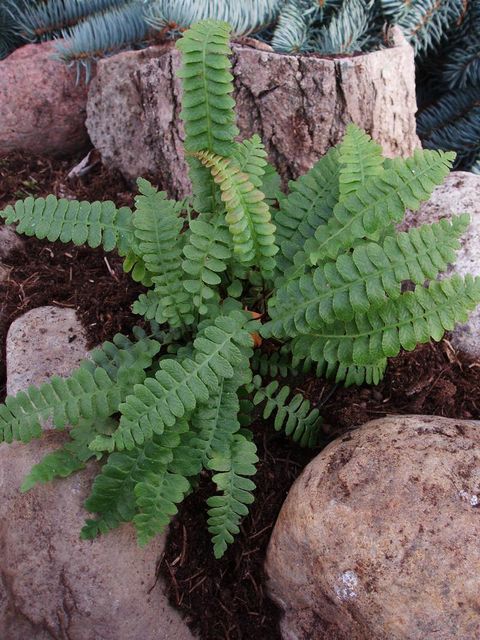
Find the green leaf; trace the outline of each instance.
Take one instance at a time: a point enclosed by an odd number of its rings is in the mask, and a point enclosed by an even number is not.
[[[256,470],[254,465],[258,462],[255,445],[240,434],[235,434],[232,439],[228,450],[220,452],[210,460],[209,468],[216,472],[212,478],[222,495],[213,496],[206,501],[209,507],[208,514],[208,528],[212,536],[215,557],[219,558],[223,556],[228,545],[233,542],[233,536],[238,533],[240,520],[248,513],[248,505],[254,501],[252,493],[256,485],[247,477],[254,475]]]
[[[219,185],[221,196],[227,212],[226,219],[233,241],[234,253],[240,262],[246,265],[258,265],[267,276],[274,269],[275,265],[274,257],[278,250],[275,241],[275,227],[271,222],[271,215],[269,209],[264,200],[264,194],[256,188],[248,179],[247,175],[241,172],[237,163],[207,152],[199,152],[197,156],[201,162],[211,170],[215,183]]]
[[[450,222],[444,219],[439,222],[387,237],[382,246],[376,243],[368,242],[358,246],[350,253],[343,253],[333,262],[326,262],[309,273],[279,288],[269,305],[270,322],[263,327],[263,336],[273,335],[278,338],[291,337],[337,320],[350,321],[358,314],[366,313],[372,307],[377,308],[384,305],[388,298],[396,299],[400,296],[402,284],[407,281],[412,281],[416,284],[423,284],[428,280],[433,279],[455,261],[457,251],[460,247],[459,239],[469,225],[469,216],[464,214],[453,218]]]
[[[49,194],[46,198],[35,198],[31,197],[17,201],[14,206],[7,206],[0,214],[7,224],[16,224],[16,231],[21,234],[32,236],[52,242],[58,240],[65,243],[72,242],[77,245],[86,244],[93,248],[102,246],[105,251],[112,251],[115,247],[121,252],[126,252],[132,241],[133,233],[133,225],[131,211],[127,206],[117,209],[112,201],[87,203],[75,200],[59,199]]]

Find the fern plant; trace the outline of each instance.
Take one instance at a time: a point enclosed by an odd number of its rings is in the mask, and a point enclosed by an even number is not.
[[[176,203],[145,180],[139,180],[134,212],[107,202],[88,203],[54,198],[26,198],[0,213],[4,219],[26,235],[119,251],[126,270],[150,289],[135,302],[134,311],[152,323],[150,332],[135,328],[131,337],[119,335],[99,348],[66,380],[58,377],[6,399],[0,407],[0,441],[28,441],[41,436],[43,422],[52,416],[55,429],[69,429],[69,442],[33,467],[21,490],[79,471],[94,458],[104,463],[85,505],[91,515],[80,534],[87,539],[132,521],[141,545],[163,530],[204,469],[210,472],[218,492],[208,500],[208,526],[217,558],[233,540],[253,498],[255,466],[258,460],[251,425],[258,410],[303,447],[317,444],[321,419],[318,406],[276,378],[323,374],[345,384],[379,383],[389,358],[430,339],[438,340],[458,322],[463,322],[480,300],[480,278],[454,276],[437,282],[436,277],[452,263],[469,220],[466,215],[398,233],[393,226],[402,220],[406,208],[417,209],[448,173],[454,154],[420,150],[407,160],[383,160],[380,147],[352,124],[343,141],[281,195],[280,183],[258,136],[238,143],[230,67],[229,26],[222,22],[205,20],[187,30],[177,44],[183,55],[183,117],[186,134],[185,146],[192,183],[192,198]],[[415,289],[404,292],[403,283],[412,282]]]

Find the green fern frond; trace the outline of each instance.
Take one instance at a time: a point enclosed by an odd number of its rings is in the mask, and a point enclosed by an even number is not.
[[[72,242],[77,245],[86,244],[93,248],[102,246],[105,251],[110,251],[116,248],[125,254],[128,250],[133,238],[133,224],[131,211],[128,207],[116,208],[113,202],[109,201],[88,203],[75,200],[59,199],[52,195],[45,198],[36,198],[30,197],[16,202],[14,206],[7,206],[0,214],[7,224],[16,224],[16,231],[21,234],[32,236],[52,242],[58,240],[65,243]]]
[[[339,161],[340,165],[339,182],[340,201],[354,193],[371,178],[382,174],[384,170],[383,167],[383,158],[381,146],[376,143],[362,130],[355,125],[348,124],[345,135],[339,147]]]
[[[414,291],[404,293],[397,299],[389,301],[379,309],[373,308],[366,314],[357,315],[349,322],[338,321],[315,329],[294,339],[292,346],[293,353],[300,358],[309,357],[327,368],[329,377],[337,373],[337,380],[347,375],[349,367],[353,365],[360,367],[373,365],[380,368],[384,367],[385,358],[397,356],[401,349],[412,350],[416,345],[426,343],[432,338],[436,341],[440,341],[445,332],[453,329],[456,323],[466,322],[469,312],[473,310],[480,301],[480,279],[468,276],[464,279],[457,275],[448,279],[431,282],[428,288],[417,286]]]
[[[295,181],[291,181],[289,185],[290,189],[289,195],[281,199],[281,205],[279,211],[274,213],[274,221],[276,228],[276,236],[280,249],[276,258],[278,271],[283,274],[293,265],[296,255],[298,263],[308,264],[308,256],[304,251],[305,242],[314,236],[318,228],[328,222],[339,199],[339,180],[340,170],[338,148],[331,148],[325,156],[316,162],[312,169]]]
[[[119,405],[122,415],[119,428],[111,438],[97,438],[93,445],[96,450],[131,449],[149,439],[155,434],[161,435],[166,426],[173,425],[179,419],[191,413],[199,402],[207,403],[211,394],[218,386],[220,378],[232,378],[234,374],[234,367],[238,367],[245,358],[249,359],[253,339],[245,328],[247,321],[245,314],[238,312],[233,312],[226,316],[219,316],[211,324],[207,324],[198,334],[194,342],[194,358],[184,358],[181,362],[171,359],[162,360],[155,378],[147,378],[144,383],[135,386],[133,395],[128,396],[125,402]]]
[[[189,174],[192,185],[195,211],[209,213],[215,210],[217,189],[209,172],[197,159],[188,154],[204,150],[228,157],[234,153],[235,147],[234,137],[239,133],[235,123],[233,92],[233,77],[230,72],[231,64],[229,58],[231,51],[229,44],[230,27],[225,23],[205,19],[191,28],[177,43],[177,47],[182,53],[183,65],[178,75],[182,78],[183,91],[182,110],[180,116],[184,122],[186,138],[185,148],[190,169]]]
[[[77,425],[82,418],[89,421],[106,418],[118,411],[118,406],[133,389],[135,384],[143,382],[146,376],[145,370],[151,366],[153,359],[160,347],[157,342],[147,338],[134,342],[119,334],[114,339],[113,343],[106,342],[102,348],[92,352],[91,360],[85,360],[67,380],[54,375],[49,382],[37,387],[30,386],[26,392],[20,392],[15,396],[8,396],[4,404],[0,405],[0,442],[11,442],[16,439],[25,442],[41,436],[43,422],[52,416],[55,428],[64,428],[67,424]]]
[[[93,452],[88,446],[98,434],[112,431],[116,423],[111,417],[103,420],[96,419],[92,422],[83,420],[75,427],[69,431],[70,440],[59,449],[45,456],[40,462],[33,466],[21,485],[21,491],[26,492],[39,483],[46,483],[56,478],[65,478],[78,471],[85,468],[87,461],[94,457],[100,459],[101,454]]]
[[[232,243],[228,228],[222,216],[202,213],[196,219],[191,221],[189,227],[191,233],[183,249],[185,258],[182,264],[183,271],[191,278],[183,280],[183,285],[189,294],[193,294],[193,303],[201,315],[205,315],[209,311],[205,302],[219,297],[217,290],[221,282],[220,274],[226,270],[228,262],[232,257]]]
[[[238,132],[235,122],[234,101],[231,95],[233,91],[233,77],[230,72],[231,63],[228,57],[231,52],[229,44],[230,28],[228,24],[206,19],[189,29],[177,43],[177,47],[183,54],[183,65],[177,76],[183,79],[183,96],[181,116],[185,127],[185,149],[189,154],[205,150],[226,157],[231,156],[235,150],[234,139]]]
[[[133,220],[135,239],[134,251],[141,259],[154,286],[147,294],[141,294],[133,306],[133,311],[149,320],[154,320],[160,324],[167,322],[173,327],[179,327],[193,323],[193,302],[183,286],[182,255],[184,236],[180,235],[184,223],[180,215],[183,205],[167,199],[165,192],[160,192],[145,180],[138,180],[140,195],[136,197],[136,212]]]
[[[291,391],[289,387],[285,385],[279,389],[279,382],[273,381],[264,387],[260,376],[254,376],[251,388],[254,393],[253,404],[257,406],[265,402],[262,415],[265,420],[275,414],[274,427],[276,431],[284,430],[287,436],[289,436],[302,447],[315,447],[318,441],[319,430],[322,420],[317,408],[312,409],[310,401],[304,398],[301,393],[296,394],[288,401]]]
[[[269,209],[264,200],[264,194],[253,186],[245,173],[241,172],[237,164],[228,159],[203,151],[196,154],[202,163],[211,170],[215,182],[220,188],[221,196],[227,210],[226,219],[233,240],[234,252],[240,262],[246,265],[256,265],[266,274],[270,273],[275,267],[274,257],[278,250],[275,241],[275,227],[271,222],[271,215]]]
[[[140,194],[135,198],[136,211],[133,219],[134,232],[137,243],[136,250],[143,260],[148,270],[153,276],[166,275],[179,271],[180,258],[182,247],[182,240],[180,234],[184,223],[180,216],[182,209],[182,203],[167,199],[167,193],[160,192],[145,179],[139,179],[137,183]]]
[[[380,175],[369,179],[357,192],[335,206],[333,213],[326,226],[320,227],[314,235],[318,245],[310,254],[312,265],[327,258],[335,259],[341,251],[353,247],[360,240],[366,238],[375,239],[376,234],[393,222],[399,223],[404,217],[405,209],[417,210],[422,202],[428,200],[435,187],[441,183],[448,173],[455,156],[451,153],[417,150],[412,158],[396,159],[386,162],[384,172]]]
[[[255,485],[248,477],[256,473],[255,465],[258,461],[255,443],[248,441],[242,434],[234,434],[229,449],[214,456],[209,463],[209,468],[215,472],[213,480],[222,494],[210,497],[207,501],[208,507],[208,529],[212,536],[212,541],[214,545],[214,554],[216,558],[222,557],[228,545],[233,542],[233,536],[239,532],[239,525],[241,518],[248,514],[248,505],[254,501],[253,492]]]
[[[307,332],[312,328],[340,320],[351,321],[356,314],[367,313],[372,306],[377,308],[383,306],[389,298],[396,299],[400,297],[402,283],[408,281],[422,285],[428,280],[434,279],[451,264],[455,261],[456,252],[460,247],[459,239],[469,225],[469,216],[465,215],[453,217],[451,223],[446,220],[387,237],[381,245],[371,242],[356,247],[352,253],[341,254],[334,262],[326,262],[300,278],[280,288],[270,303],[269,310],[271,321],[263,327],[263,335],[273,335],[277,337],[290,337]]]

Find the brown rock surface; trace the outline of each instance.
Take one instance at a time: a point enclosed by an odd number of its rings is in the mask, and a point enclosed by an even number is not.
[[[265,143],[271,161],[277,166],[285,180],[300,175],[310,168],[316,160],[341,139],[347,124],[352,121],[367,130],[383,147],[387,156],[410,155],[419,144],[415,129],[416,108],[413,51],[397,34],[392,48],[354,57],[326,58],[284,55],[234,44],[233,66],[238,124],[242,138],[258,132]],[[153,179],[175,196],[182,197],[191,192],[181,145],[184,135],[179,116],[181,105],[181,85],[175,74],[180,64],[180,53],[173,49],[153,48],[145,51],[125,53],[100,62],[89,92],[87,125],[91,139],[105,161],[117,168],[131,181],[142,175]]]
[[[62,444],[66,434],[49,430],[43,437],[28,444],[0,445],[0,640],[194,640],[178,613],[168,604],[162,581],[157,579],[157,564],[163,552],[165,537],[158,537],[143,550],[138,547],[133,528],[126,525],[93,541],[80,541],[79,533],[86,517],[91,517],[82,506],[90,491],[92,480],[99,467],[94,463],[88,469],[66,479],[35,487],[25,494],[20,493],[21,482],[33,465]],[[31,363],[36,376],[23,379],[24,384],[43,382],[45,371],[65,375],[76,366],[78,359],[74,341],[64,340],[68,336],[61,329],[54,359],[42,369],[34,366],[34,345],[24,350],[17,334],[14,353],[10,335],[7,346],[9,354],[24,372]],[[38,350],[44,358],[49,351],[41,350],[45,337],[38,333],[37,318],[31,312],[22,318],[26,344],[35,337]],[[48,328],[50,345],[54,345],[53,335],[56,324],[53,318]],[[14,391],[21,390],[18,379]],[[27,319],[32,324],[32,331],[27,325]]]
[[[285,611],[282,626],[283,638],[290,640],[471,640],[480,637],[480,511],[480,425],[474,422],[419,416],[385,418],[371,422],[333,442],[307,466],[292,488],[279,516],[270,542],[266,566],[271,594]]]
[[[0,154],[16,151],[25,151],[36,154],[61,156],[70,154],[80,150],[88,144],[88,135],[85,127],[87,88],[83,81],[76,84],[75,71],[53,58],[55,47],[53,41],[40,44],[26,45],[16,50],[4,60],[0,61]]]

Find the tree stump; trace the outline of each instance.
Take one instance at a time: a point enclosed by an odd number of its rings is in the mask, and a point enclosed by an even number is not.
[[[234,44],[232,61],[237,105],[237,121],[242,139],[258,132],[265,143],[270,159],[276,166],[285,182],[304,173],[341,138],[348,123],[355,122],[382,145],[387,156],[408,156],[420,145],[416,132],[415,73],[413,51],[397,30],[391,30],[391,48],[351,57],[321,57],[277,54],[261,43],[256,47]],[[182,197],[191,192],[182,147],[184,134],[179,115],[181,107],[181,85],[176,73],[181,63],[179,52],[172,46],[125,53],[99,62],[96,76],[90,87],[87,109],[87,127],[93,143],[106,161],[132,181],[138,176],[149,177],[175,197]]]

